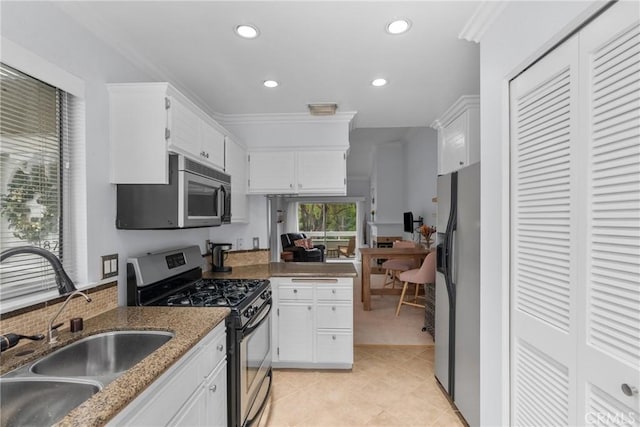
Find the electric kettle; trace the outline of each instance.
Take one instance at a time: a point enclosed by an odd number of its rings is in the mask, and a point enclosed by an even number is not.
[[[233,269],[230,267],[224,267],[224,260],[226,257],[226,252],[232,248],[232,245],[229,243],[211,243],[212,265],[212,272],[229,272]]]

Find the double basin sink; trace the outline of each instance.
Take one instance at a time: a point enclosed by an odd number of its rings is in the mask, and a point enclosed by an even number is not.
[[[0,414],[0,426],[27,425],[51,425],[63,418],[69,412],[140,361],[167,342],[175,335],[170,332],[160,331],[131,331],[107,332],[89,336],[67,345],[27,365],[13,371],[0,378],[0,394],[2,401],[2,410]]]

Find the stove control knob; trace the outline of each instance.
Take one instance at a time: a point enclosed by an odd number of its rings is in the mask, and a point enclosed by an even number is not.
[[[251,306],[247,308],[244,313],[243,313],[245,317],[250,318],[254,315],[256,311],[255,307]]]
[[[261,295],[261,299],[266,300],[271,296],[271,291],[267,290],[268,291],[264,291]]]

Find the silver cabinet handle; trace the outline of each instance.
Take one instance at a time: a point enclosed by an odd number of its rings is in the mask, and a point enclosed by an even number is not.
[[[332,294],[336,294],[336,289],[332,289]]]
[[[216,386],[215,384],[211,386],[210,385],[209,390],[212,392],[216,392],[217,388],[217,384]]]
[[[336,307],[334,306],[332,306],[332,311],[336,311]]]
[[[222,344],[219,344],[217,347],[218,351],[223,351],[224,347]]]
[[[336,340],[336,336],[334,335],[332,335],[332,340]]]
[[[291,184],[290,182],[290,188],[294,187],[293,186],[292,182]]]
[[[632,396],[636,394],[638,394],[638,389],[625,383],[623,384],[622,384],[621,388],[623,392],[626,396]]]
[[[313,308],[310,306],[308,306],[308,310],[311,310]]]
[[[293,293],[297,293],[299,291],[297,289],[293,289]]]

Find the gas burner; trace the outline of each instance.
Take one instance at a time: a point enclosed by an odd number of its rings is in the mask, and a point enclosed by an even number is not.
[[[188,306],[192,305],[191,301],[188,295],[184,293],[181,293],[168,297],[166,303],[169,306]]]

